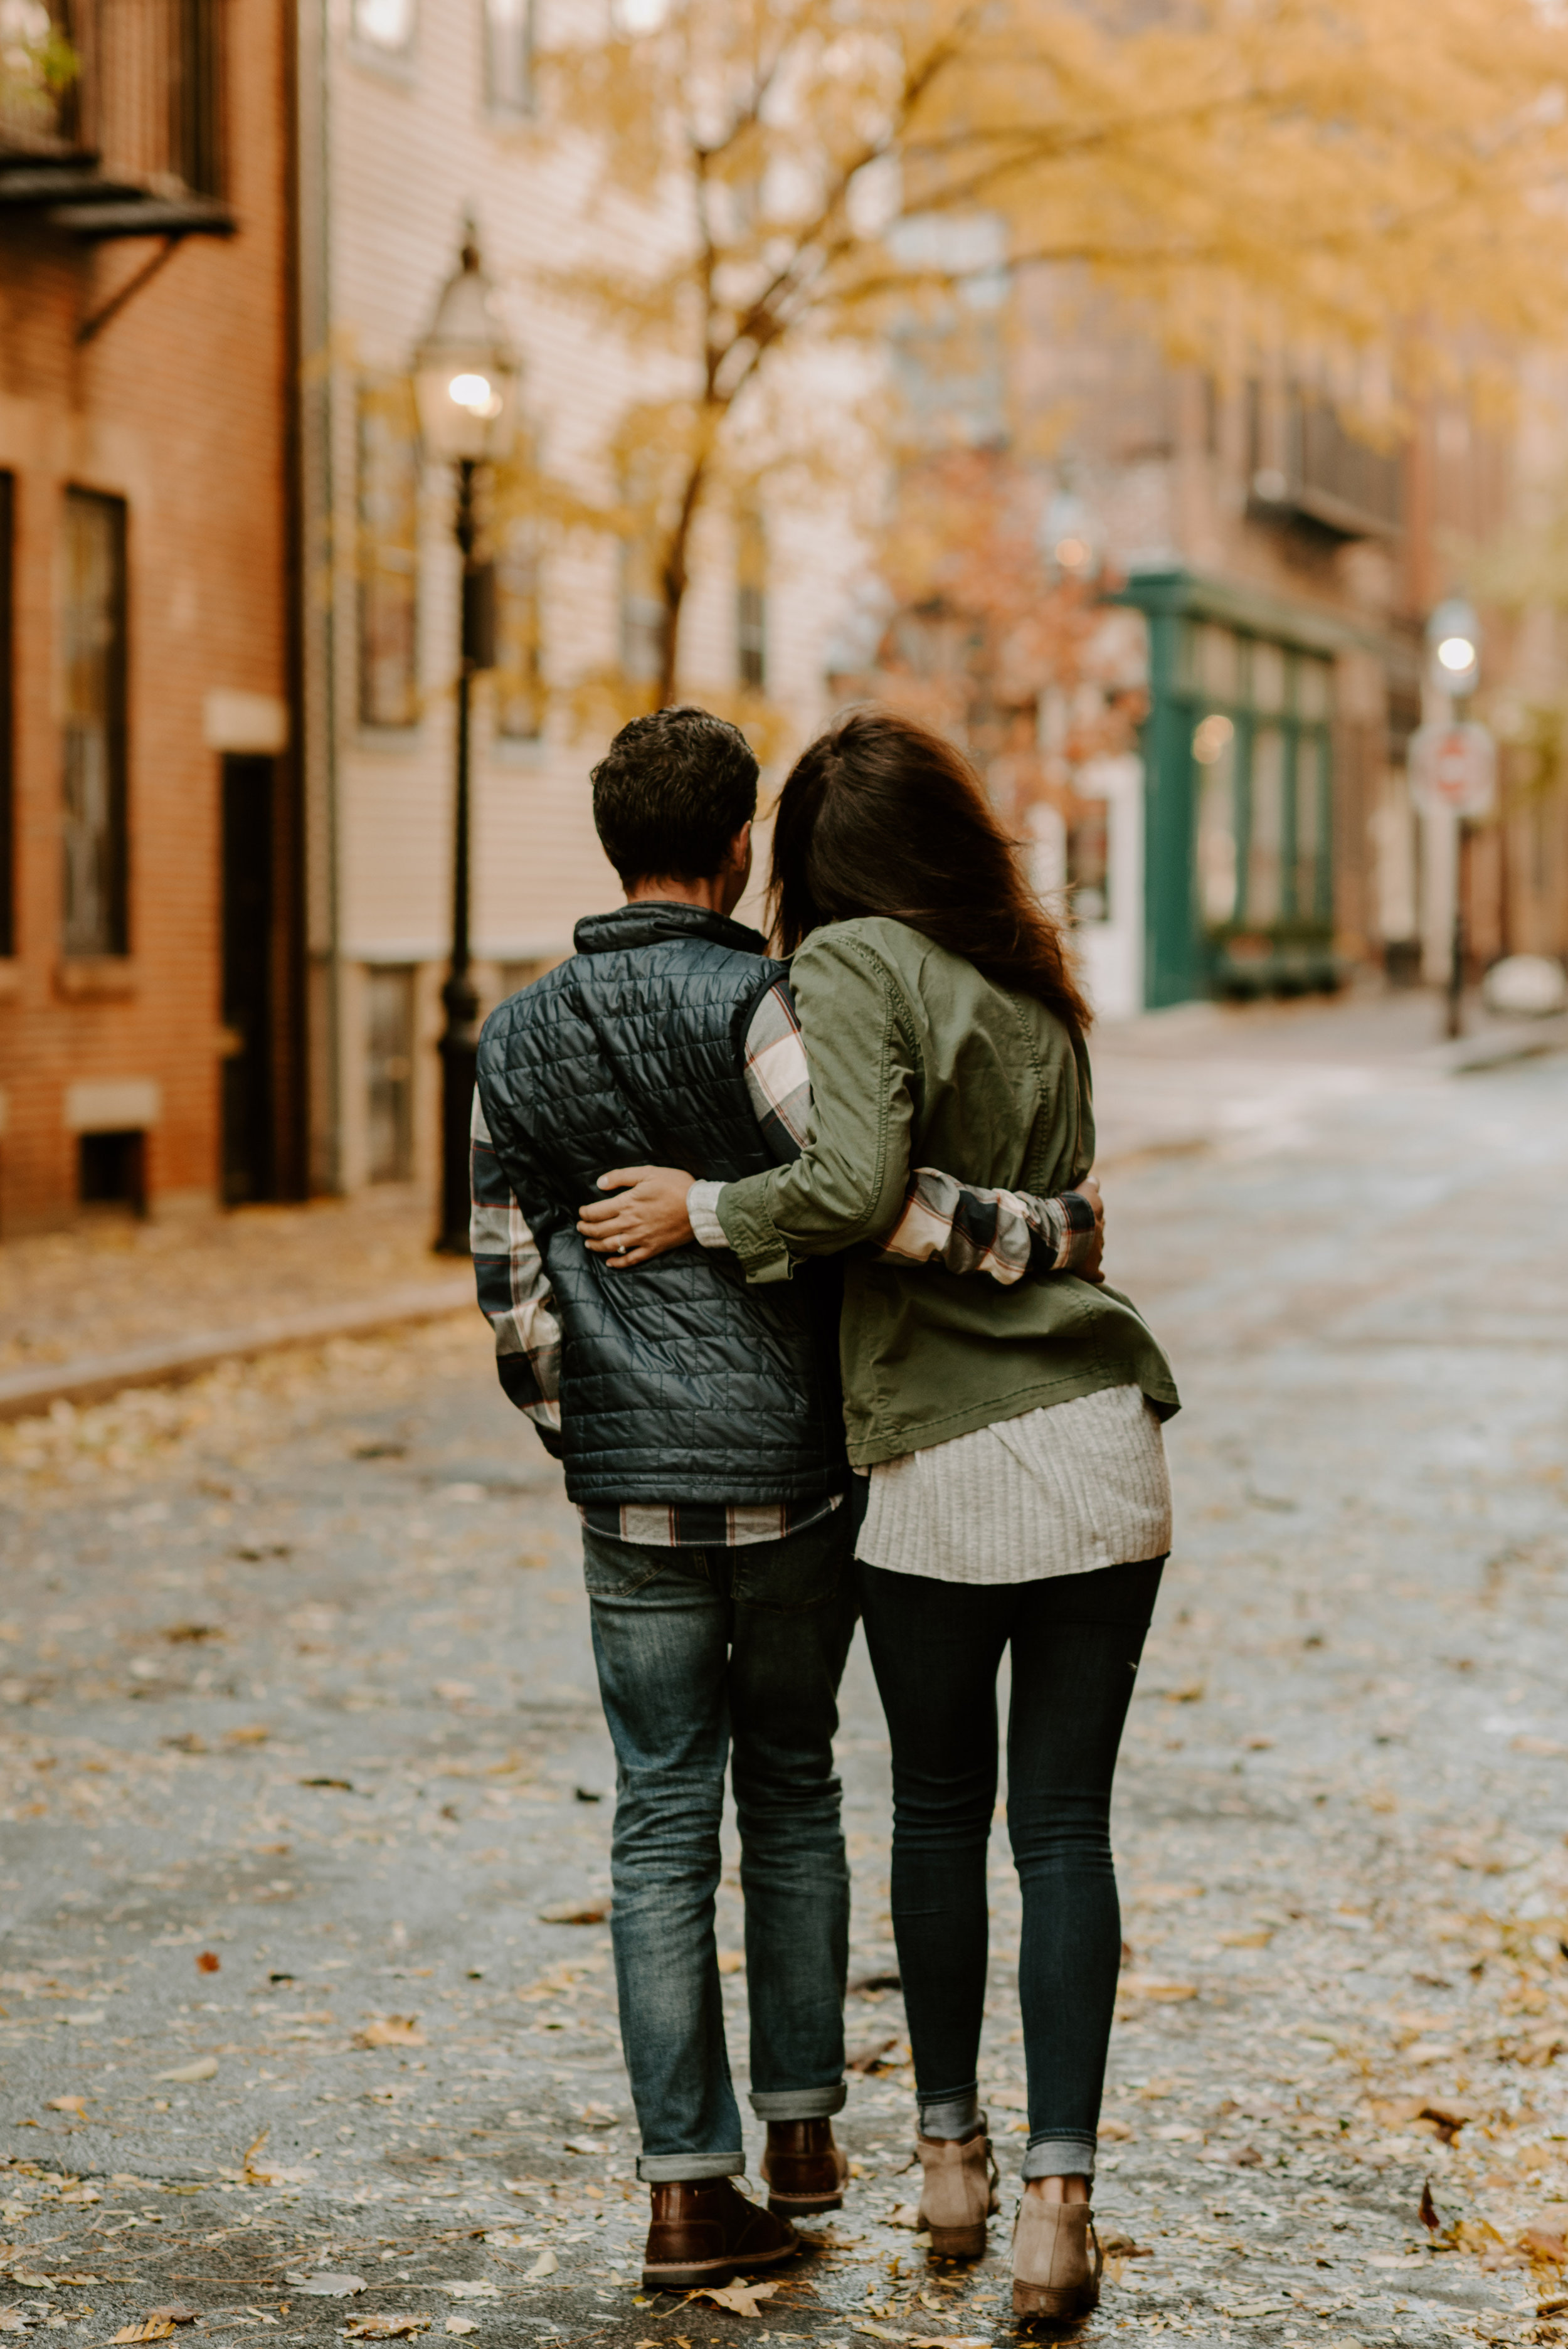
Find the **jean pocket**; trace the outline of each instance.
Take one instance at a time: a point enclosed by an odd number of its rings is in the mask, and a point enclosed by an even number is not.
[[[763,1609],[785,1612],[818,1607],[844,1594],[851,1586],[853,1527],[849,1508],[841,1506],[812,1526],[778,1541],[742,1547],[731,1554],[734,1599]]]
[[[608,1534],[595,1533],[590,1526],[583,1526],[583,1582],[590,1599],[633,1599],[662,1576],[679,1572],[684,1563],[689,1567],[691,1553],[643,1542],[616,1541]]]
[[[635,1595],[658,1579],[667,1570],[669,1560],[628,1545],[617,1545],[624,1554],[618,1558],[585,1548],[583,1567],[585,1590],[591,1599],[625,1599]]]

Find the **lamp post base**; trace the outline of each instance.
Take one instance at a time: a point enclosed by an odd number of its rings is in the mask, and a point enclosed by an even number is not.
[[[469,1257],[470,1205],[469,1149],[471,1112],[477,1067],[479,998],[466,973],[453,973],[442,989],[447,1021],[438,1046],[441,1062],[441,1182],[439,1223],[434,1244],[435,1253]]]

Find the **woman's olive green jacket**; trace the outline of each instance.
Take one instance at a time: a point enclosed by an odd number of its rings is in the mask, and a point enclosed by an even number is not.
[[[1074,1186],[1092,1166],[1094,1134],[1088,1057],[1081,1040],[1039,1001],[993,986],[968,962],[893,919],[868,916],[815,931],[794,957],[789,974],[810,1066],[814,1136],[798,1162],[724,1186],[718,1216],[749,1282],[788,1278],[794,1258],[851,1250],[861,1240],[885,1237],[899,1219],[912,1165],[934,1165],[970,1184],[1048,1195]],[[907,1269],[856,1253],[846,1257],[841,1347],[850,1457],[861,1467],[933,1445],[991,1423],[1114,1386],[1137,1383],[1163,1418],[1180,1408],[1170,1364],[1134,1306],[1116,1290],[1064,1273],[1003,1286],[921,1265]]]

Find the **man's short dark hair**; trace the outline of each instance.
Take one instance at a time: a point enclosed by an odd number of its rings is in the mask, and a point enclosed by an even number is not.
[[[680,705],[636,718],[622,729],[592,774],[593,816],[602,844],[624,885],[663,877],[696,882],[721,871],[731,842],[755,812],[759,763],[738,728],[698,708]]]

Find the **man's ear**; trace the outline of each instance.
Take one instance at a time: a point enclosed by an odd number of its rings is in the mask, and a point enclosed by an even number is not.
[[[730,842],[727,860],[731,867],[738,871],[746,870],[751,854],[752,820],[748,819]]]

